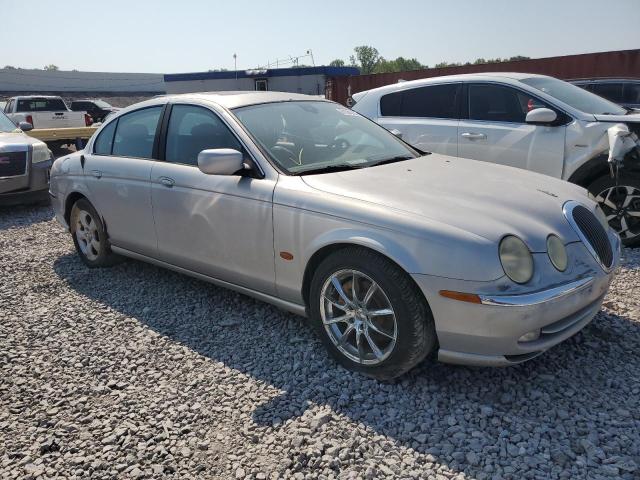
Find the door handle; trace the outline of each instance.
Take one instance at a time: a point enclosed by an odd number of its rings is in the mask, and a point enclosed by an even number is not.
[[[486,134],[469,132],[465,132],[461,134],[462,137],[471,140],[476,140],[485,139],[487,138]]]
[[[167,177],[160,177],[159,179],[161,184],[165,186],[166,187],[170,188],[174,186],[175,182],[176,181],[171,178]]]
[[[102,171],[98,170],[92,170],[92,175],[97,178],[101,178],[103,174]]]

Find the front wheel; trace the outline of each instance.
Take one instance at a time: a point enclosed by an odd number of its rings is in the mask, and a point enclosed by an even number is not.
[[[616,181],[607,174],[595,180],[588,188],[589,192],[593,194],[606,216],[610,226],[618,233],[624,245],[628,247],[635,247],[640,246],[640,177],[625,175],[620,176],[616,186]]]
[[[357,371],[380,380],[390,380],[403,374],[423,360],[435,348],[436,336],[432,314],[422,294],[409,276],[393,262],[374,252],[359,247],[351,247],[339,251],[326,258],[318,267],[311,282],[309,311],[311,323],[330,354],[347,369]]]

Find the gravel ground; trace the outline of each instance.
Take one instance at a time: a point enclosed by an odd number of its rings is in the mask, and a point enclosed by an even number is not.
[[[17,208],[0,211],[0,477],[5,478],[330,478],[497,478],[640,478],[640,356],[640,250],[625,252],[624,265],[596,319],[578,335],[527,364],[501,369],[466,368],[426,362],[394,384],[383,384],[343,370],[329,359],[302,319],[236,293],[132,260],[110,269],[88,270],[73,252],[71,239],[54,220],[50,208]]]

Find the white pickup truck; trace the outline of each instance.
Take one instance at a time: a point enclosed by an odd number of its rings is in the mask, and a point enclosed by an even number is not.
[[[57,96],[17,96],[9,99],[4,110],[6,115],[17,125],[21,122],[26,122],[31,124],[36,130],[65,128],[69,129],[90,126],[93,122],[90,116],[86,112],[78,111],[71,111],[64,102],[62,98]],[[71,138],[61,138],[53,142],[58,144],[73,143],[76,137]]]

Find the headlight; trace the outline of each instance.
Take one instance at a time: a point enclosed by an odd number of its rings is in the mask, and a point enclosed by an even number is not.
[[[45,143],[37,143],[33,145],[33,150],[32,163],[38,163],[50,160],[53,156],[51,151],[50,151]]]
[[[512,280],[517,283],[526,283],[533,277],[533,258],[531,253],[525,243],[517,237],[509,235],[503,238],[499,247],[499,253],[501,264],[506,275]]]
[[[565,271],[568,265],[568,258],[565,246],[561,239],[555,235],[550,235],[547,239],[547,252],[550,259],[555,268],[561,272]]]

